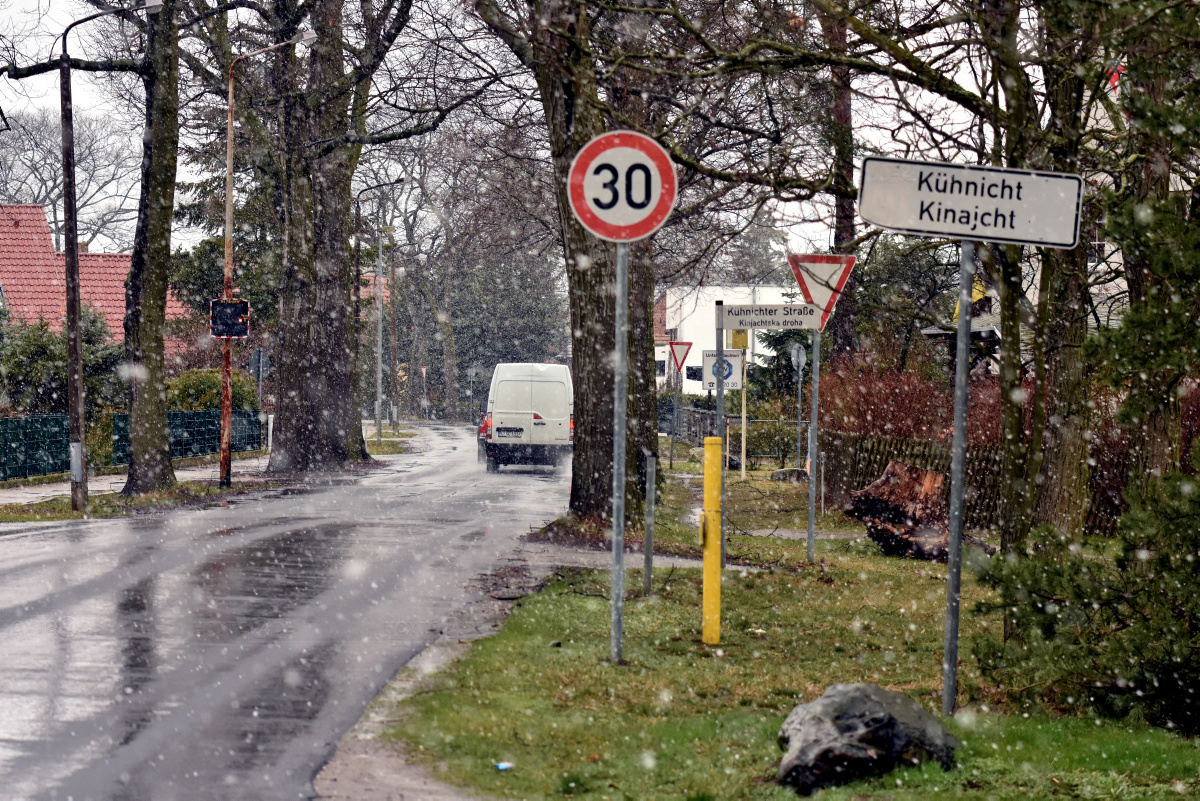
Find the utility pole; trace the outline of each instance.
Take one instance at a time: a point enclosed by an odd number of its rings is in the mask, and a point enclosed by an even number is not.
[[[224,249],[223,302],[230,303],[233,299],[233,253],[232,238],[233,216],[233,143],[235,84],[235,70],[240,61],[284,46],[296,44],[311,44],[318,38],[314,30],[300,32],[291,39],[268,46],[238,57],[231,62],[228,74],[228,92],[224,229]],[[219,486],[231,487],[232,399],[232,339],[226,336],[222,341],[220,467]]]
[[[85,402],[80,324],[80,287],[72,91],[70,58],[67,46],[69,32],[77,25],[125,10],[120,7],[102,11],[69,24],[62,34],[62,48],[59,61],[63,183],[65,316],[64,327],[67,338],[67,368],[69,427],[69,446],[72,510],[86,514],[88,497],[86,466],[84,406]],[[151,13],[161,10],[163,0],[144,0],[140,7]]]
[[[377,267],[376,272],[377,290],[377,331],[376,364],[376,389],[375,410],[377,447],[382,448],[382,359],[383,337],[383,228],[382,224],[383,216],[383,203],[381,197],[379,207],[377,223]]]

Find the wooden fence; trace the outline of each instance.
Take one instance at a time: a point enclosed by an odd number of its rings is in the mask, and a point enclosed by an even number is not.
[[[949,475],[951,456],[950,444],[933,441],[871,436],[835,431],[821,431],[819,451],[825,454],[825,484],[828,503],[835,508],[846,503],[850,492],[863,489],[882,475],[889,461],[897,461]],[[968,447],[966,464],[966,489],[964,501],[964,523],[967,528],[980,529],[994,527],[998,522],[998,509],[1000,450],[998,445]],[[699,447],[704,437],[714,434],[715,412],[685,407],[680,409],[678,439]],[[1116,531],[1117,519],[1105,509],[1112,505],[1092,502],[1084,527],[1092,534],[1111,535]],[[787,454],[794,453],[794,423],[790,421],[753,421],[776,426],[786,422]],[[740,428],[740,418],[730,415],[731,437]],[[670,430],[669,417],[660,420],[660,430],[664,433]],[[947,478],[944,493],[948,504],[950,483]],[[759,454],[764,460],[774,457]]]
[[[951,450],[948,444],[932,441],[866,436],[841,432],[822,433],[822,450],[828,451],[827,463],[841,474],[827,475],[826,483],[838,488],[838,502],[844,504],[849,492],[863,489],[881,476],[890,460],[950,475]],[[981,529],[995,526],[998,522],[998,508],[1000,449],[998,445],[968,447],[966,463],[966,489],[964,501],[964,523],[967,528]],[[1084,526],[1092,534],[1110,535],[1116,531],[1117,519],[1110,514],[1101,512],[1097,503],[1092,503]],[[947,479],[944,492],[948,504],[950,483]]]
[[[948,444],[933,441],[841,434],[837,438],[851,453],[842,458],[849,467],[848,490],[862,490],[881,476],[889,461],[897,461],[950,476],[951,450]],[[988,528],[997,523],[998,470],[1000,451],[998,446],[968,447],[966,463],[966,489],[964,501],[964,525],[969,528]],[[944,488],[945,500],[948,504],[950,483],[947,479]]]

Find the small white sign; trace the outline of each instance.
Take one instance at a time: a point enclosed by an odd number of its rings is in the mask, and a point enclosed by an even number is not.
[[[723,305],[717,307],[717,326],[726,329],[751,328],[814,330],[818,328],[822,317],[822,308],[812,304],[786,304],[784,305]]]
[[[863,219],[878,226],[905,233],[990,242],[1001,242],[1066,249],[1075,247],[1078,242],[1083,180],[1079,175],[869,157],[864,160],[859,197],[859,214]]]
[[[723,355],[723,368],[720,372],[724,378],[723,389],[742,389],[743,351],[725,351]],[[713,350],[705,350],[703,354],[703,379],[702,383],[705,390],[715,390],[717,386],[717,352]]]

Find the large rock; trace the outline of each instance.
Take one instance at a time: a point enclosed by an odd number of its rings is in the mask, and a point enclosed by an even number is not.
[[[785,753],[778,772],[778,781],[806,795],[821,788],[847,783],[861,778],[882,775],[903,764],[918,764],[927,760],[937,761],[946,771],[954,767],[953,754],[959,743],[940,721],[907,696],[868,684],[832,685],[821,698],[794,708],[780,728],[779,743]]]
[[[808,478],[807,471],[801,468],[790,467],[772,471],[770,478],[773,481],[777,481],[794,483],[807,482]]]

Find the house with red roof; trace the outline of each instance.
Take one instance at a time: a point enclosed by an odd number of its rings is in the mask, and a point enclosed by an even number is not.
[[[11,321],[32,324],[44,319],[52,330],[60,330],[66,307],[65,274],[65,256],[55,250],[44,207],[30,204],[0,204],[0,302],[8,310]],[[122,341],[125,306],[125,282],[130,268],[131,254],[103,254],[80,252],[80,294],[82,303],[101,313],[115,341]],[[169,293],[166,312],[168,320],[188,317],[187,309]]]

